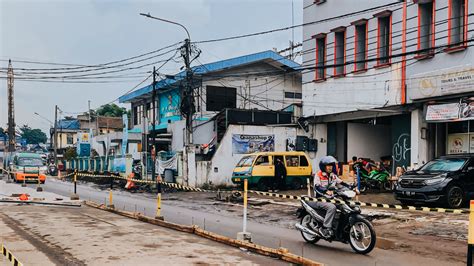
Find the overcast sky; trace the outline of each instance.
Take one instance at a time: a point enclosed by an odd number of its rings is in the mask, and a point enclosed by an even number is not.
[[[176,26],[139,16],[141,12],[176,21],[185,25],[189,30],[193,41],[204,40],[243,34],[292,25],[292,0],[286,0],[181,0],[165,1],[161,0],[147,1],[106,0],[100,1],[74,0],[53,1],[31,0],[0,0],[0,60],[12,58],[14,68],[53,68],[66,66],[36,65],[14,62],[20,60],[88,65],[99,64],[122,59],[148,52],[182,40],[186,37],[184,30]],[[15,80],[15,112],[17,125],[27,124],[48,132],[49,122],[34,115],[37,112],[53,122],[54,119],[54,107],[56,103],[64,112],[63,116],[70,115],[87,110],[88,99],[92,109],[115,99],[132,88],[148,75],[143,73],[116,83],[89,84],[47,83]],[[229,41],[198,45],[202,51],[200,62],[205,63],[275,48],[280,49],[287,48],[292,37],[291,30],[277,33]],[[3,77],[0,81],[0,127],[6,127],[7,120],[6,81]],[[302,0],[293,0],[295,24],[302,24]],[[173,74],[179,71],[180,62],[171,62],[161,69],[162,73]],[[152,70],[151,66],[146,68],[121,72],[116,74],[132,74]],[[296,43],[301,42],[302,36],[300,27],[294,33]],[[0,61],[0,66],[5,68],[9,62]],[[155,60],[168,59],[169,54]]]

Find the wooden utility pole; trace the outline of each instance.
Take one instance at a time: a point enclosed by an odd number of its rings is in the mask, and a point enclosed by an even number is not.
[[[15,151],[16,141],[15,126],[16,128],[14,113],[14,77],[13,68],[10,59],[9,62],[7,74],[8,106],[8,137],[9,135],[8,150],[9,152],[13,152]]]

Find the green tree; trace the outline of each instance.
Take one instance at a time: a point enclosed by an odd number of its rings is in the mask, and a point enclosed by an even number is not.
[[[103,105],[97,109],[96,113],[100,116],[113,117],[122,117],[122,115],[127,113],[127,112],[126,108],[120,107],[118,105],[114,104],[105,104],[107,105]]]
[[[39,129],[33,129],[28,126],[29,125],[24,125],[20,128],[21,132],[21,138],[26,139],[27,143],[30,144],[34,144],[45,143],[47,142],[47,138],[46,134]]]

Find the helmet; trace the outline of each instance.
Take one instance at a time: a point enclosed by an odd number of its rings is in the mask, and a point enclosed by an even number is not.
[[[324,172],[327,165],[333,165],[333,170],[334,172],[336,168],[337,160],[332,156],[325,156],[321,158],[319,165],[320,170]]]

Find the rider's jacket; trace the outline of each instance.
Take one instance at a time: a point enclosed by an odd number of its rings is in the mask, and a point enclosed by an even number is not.
[[[314,179],[314,189],[316,193],[316,196],[320,196],[324,195],[327,190],[330,189],[335,189],[339,188],[342,184],[343,182],[336,174],[332,173],[329,174],[320,170],[315,176]]]

